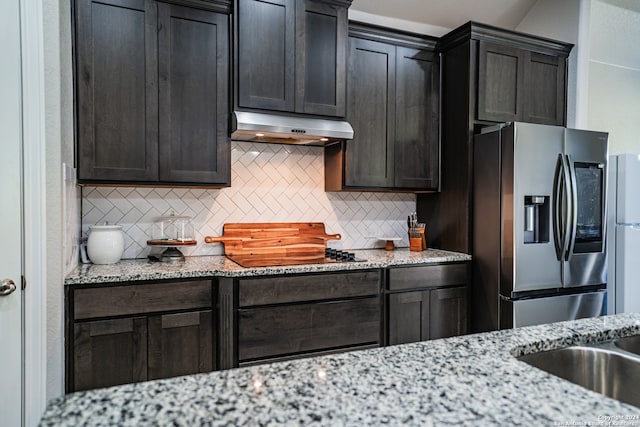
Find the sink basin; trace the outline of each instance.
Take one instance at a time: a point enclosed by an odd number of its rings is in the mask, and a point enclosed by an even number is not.
[[[518,359],[547,372],[572,382],[588,389],[640,408],[640,387],[638,387],[638,378],[640,378],[640,358],[635,358],[607,348],[599,347],[574,346],[560,349],[530,354],[518,358]],[[638,338],[636,345],[640,344],[640,338]]]
[[[640,335],[636,335],[617,339],[614,341],[614,345],[623,350],[635,354],[640,355]]]

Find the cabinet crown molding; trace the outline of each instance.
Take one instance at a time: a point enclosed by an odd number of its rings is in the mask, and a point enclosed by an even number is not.
[[[328,4],[330,5],[348,8],[352,5],[352,0],[312,0],[321,3]]]
[[[199,8],[216,12],[228,14],[232,12],[233,6],[232,7],[233,0],[163,0],[169,3],[186,6]]]
[[[573,44],[538,36],[505,29],[475,22],[470,21],[441,37],[437,47],[441,50],[446,50],[452,47],[470,39],[477,40],[484,40],[499,43],[504,43],[506,39],[511,46],[518,47],[537,52],[558,55],[559,53],[563,55],[568,56],[574,45]]]
[[[400,46],[419,49],[428,49],[435,50],[439,38],[404,31],[394,30],[382,26],[349,20],[349,36]]]

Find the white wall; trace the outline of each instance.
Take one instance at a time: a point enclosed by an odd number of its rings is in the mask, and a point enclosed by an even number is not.
[[[63,206],[63,179],[62,162],[73,165],[73,128],[70,5],[69,0],[43,0],[43,15],[45,88],[46,194],[46,208],[47,216],[45,241],[47,257],[46,262],[46,329],[46,365],[47,399],[63,394],[64,374],[63,362],[64,348],[63,317],[63,277],[69,269],[74,245],[64,245],[63,242],[70,239],[79,227],[78,192],[73,183],[65,185],[66,202],[67,206]],[[70,211],[65,212],[65,207]]]
[[[609,131],[609,154],[629,153],[640,153],[640,50],[637,45],[640,40],[640,11],[618,6],[615,1],[594,0],[591,5],[589,74],[588,87],[589,94],[588,105],[588,125],[589,129]]]

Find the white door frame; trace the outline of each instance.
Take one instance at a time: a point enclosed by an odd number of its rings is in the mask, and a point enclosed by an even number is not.
[[[26,287],[24,293],[24,399],[24,418],[25,426],[37,426],[46,405],[46,290],[46,246],[45,139],[43,22],[42,1],[20,0],[21,19],[23,123],[24,223],[24,250]]]

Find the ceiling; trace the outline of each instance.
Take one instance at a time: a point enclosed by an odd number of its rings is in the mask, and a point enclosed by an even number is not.
[[[510,29],[514,29],[522,20],[538,0],[400,0],[396,1],[382,0],[354,0],[350,9],[372,14],[421,23],[451,29],[455,28],[471,20],[478,22]]]

